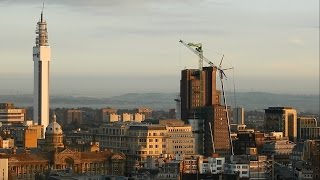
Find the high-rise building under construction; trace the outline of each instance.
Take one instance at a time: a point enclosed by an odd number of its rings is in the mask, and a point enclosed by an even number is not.
[[[228,120],[226,114],[226,107],[220,103],[221,92],[216,89],[216,75],[217,67],[204,67],[201,71],[198,69],[185,69],[181,71],[180,91],[181,103],[181,119],[193,125],[193,131],[197,134],[195,135],[198,148],[198,153],[207,155],[209,156],[215,153],[225,156],[230,155],[230,144],[228,126]]]
[[[209,106],[216,105],[220,104],[220,93],[216,89],[216,68],[212,67],[204,67],[201,72],[201,76],[199,69],[188,69],[182,70],[181,75],[180,87],[181,105],[181,117],[184,121],[195,116],[197,111],[205,106]]]

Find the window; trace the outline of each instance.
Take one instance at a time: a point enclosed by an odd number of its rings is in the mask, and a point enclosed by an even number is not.
[[[153,145],[149,145],[149,148],[153,148]]]
[[[153,142],[153,139],[149,139],[149,142]]]

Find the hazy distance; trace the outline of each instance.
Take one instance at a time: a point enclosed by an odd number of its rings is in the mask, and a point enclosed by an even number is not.
[[[127,76],[116,75],[102,76],[83,75],[75,76],[55,76],[51,77],[51,95],[68,95],[90,97],[110,97],[130,93],[149,93],[153,92],[174,93],[178,93],[179,91],[180,76],[178,75],[141,76],[137,75]],[[267,79],[253,78],[249,79],[244,77],[244,78],[235,79],[236,88],[236,92],[265,92],[287,94],[312,94],[316,95],[320,94],[317,90],[318,85],[311,80],[305,79],[297,79],[293,80],[289,78]],[[0,95],[8,95],[31,94],[33,93],[33,79],[32,75],[19,76],[15,75],[16,76],[0,76]],[[232,92],[234,91],[232,75],[226,83],[226,90]],[[221,84],[217,84],[219,90]]]

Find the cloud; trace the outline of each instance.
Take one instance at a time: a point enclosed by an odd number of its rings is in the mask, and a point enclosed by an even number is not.
[[[288,43],[294,45],[299,46],[303,46],[304,44],[304,40],[298,37],[292,37],[294,38],[289,38],[288,42],[290,42]]]

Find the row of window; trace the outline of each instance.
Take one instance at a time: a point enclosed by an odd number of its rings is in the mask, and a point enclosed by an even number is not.
[[[190,129],[169,129],[169,132],[189,132],[192,130]]]
[[[193,143],[193,140],[173,140],[172,143]]]
[[[183,146],[175,146],[173,147],[177,149],[178,148],[193,148],[193,145],[187,145]]]
[[[154,148],[152,147],[157,148],[161,147],[157,145],[152,146],[154,145],[149,145],[149,148]],[[166,148],[166,145],[162,145],[162,148]]]
[[[194,151],[173,151],[173,154],[194,154]]]

